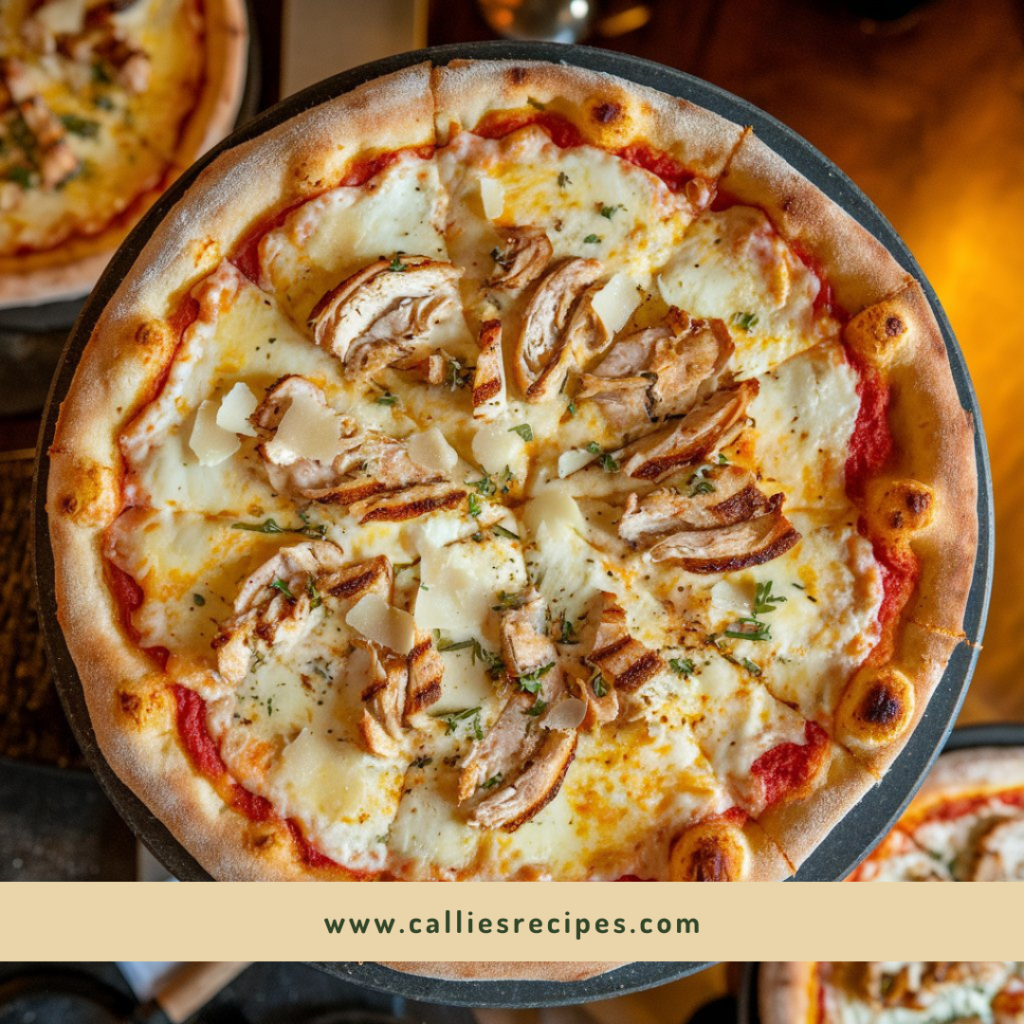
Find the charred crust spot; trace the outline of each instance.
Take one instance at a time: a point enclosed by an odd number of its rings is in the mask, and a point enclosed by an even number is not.
[[[890,726],[900,721],[904,711],[903,704],[898,694],[882,681],[878,681],[869,690],[861,704],[860,715],[864,721],[876,726]]]
[[[789,214],[793,212],[797,205],[795,198],[788,194],[782,201],[780,205],[783,212]]]
[[[457,490],[446,494],[391,506],[386,505],[368,511],[360,520],[361,524],[377,521],[405,521],[441,509],[447,510],[456,507],[466,496],[467,491]]]
[[[527,79],[528,73],[526,69],[521,67],[516,66],[509,69],[508,74],[510,80],[513,84],[520,85]]]
[[[140,715],[142,702],[137,695],[123,691],[118,691],[117,696],[119,708],[124,715],[130,718],[137,723],[140,721]]]
[[[719,882],[731,880],[730,862],[727,852],[722,849],[715,837],[709,836],[698,841],[690,857],[689,876],[691,880],[702,882]]]
[[[906,326],[898,315],[892,314],[886,318],[883,329],[886,335],[893,338],[901,336],[906,330]]]
[[[58,506],[61,512],[67,515],[73,515],[78,511],[79,505],[77,497],[72,494],[66,494],[61,496],[58,502]]]
[[[596,105],[592,110],[591,115],[596,122],[602,124],[609,124],[618,119],[622,113],[622,107],[620,103],[609,101]]]
[[[932,503],[932,495],[926,492],[915,490],[909,490],[905,496],[905,501],[907,509],[915,515],[920,515],[926,512],[930,507]]]
[[[894,530],[898,530],[902,528],[904,523],[903,513],[899,510],[893,512],[890,518],[890,527]]]

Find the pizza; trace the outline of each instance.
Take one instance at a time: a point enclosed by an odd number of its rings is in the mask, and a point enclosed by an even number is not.
[[[62,408],[50,453],[48,507],[59,613],[104,757],[216,878],[730,880],[787,878],[877,781],[910,737],[958,642],[977,540],[973,424],[958,401],[941,335],[920,286],[856,223],[747,130],[695,105],[604,74],[544,62],[459,62],[411,67],[317,106],[216,157],[155,232],[97,320]]]
[[[1018,748],[973,748],[943,754],[913,801],[888,836],[851,877],[857,881],[1024,881],[1024,753]]]
[[[223,137],[235,121],[245,77],[247,34],[244,0],[10,0],[0,8],[0,304],[21,305],[88,292],[122,238],[165,187],[205,149]]]
[[[1024,1020],[1024,964],[1017,962],[772,962],[759,965],[758,998],[762,1024],[838,1024],[842,1022],[868,1021],[887,1024],[1019,1024]]]
[[[625,965],[620,962],[494,962],[479,961],[475,962],[384,962],[380,965],[404,973],[427,977],[459,981],[540,980],[568,983],[585,980]]]

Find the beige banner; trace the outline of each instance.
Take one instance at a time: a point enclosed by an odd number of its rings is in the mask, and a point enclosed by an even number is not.
[[[1007,884],[919,885],[909,883],[864,885],[834,883],[703,885],[692,883],[417,883],[337,884],[229,883],[209,885],[161,883],[6,883],[0,889],[3,921],[0,950],[3,959],[77,959],[218,960],[615,961],[796,960],[1004,959],[1020,948],[1020,922],[1024,917],[1024,887]]]

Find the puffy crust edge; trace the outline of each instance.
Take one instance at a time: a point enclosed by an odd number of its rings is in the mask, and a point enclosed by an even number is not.
[[[876,778],[849,753],[833,742],[829,742],[828,762],[814,779],[810,791],[805,794],[785,797],[756,817],[759,824],[796,869],[808,858],[833,829],[876,783]]]
[[[986,747],[954,751],[941,755],[902,819],[911,820],[917,812],[939,801],[953,797],[965,792],[982,791],[996,791],[1006,788],[1024,786],[1024,749]]]
[[[758,206],[766,213],[783,236],[820,264],[831,282],[836,299],[847,311],[853,313],[892,294],[906,283],[909,277],[883,245],[848,213],[749,131],[736,148],[719,183],[721,192],[743,203]]]
[[[248,18],[244,0],[205,0],[206,58],[202,90],[197,103],[187,119],[185,132],[161,185],[138,196],[131,206],[129,215],[118,217],[116,225],[89,237],[79,236],[53,250],[20,256],[10,270],[0,270],[0,307],[39,303],[77,297],[88,291],[96,282],[112,255],[131,229],[173,181],[197,158],[231,131],[241,105],[248,62]]]
[[[644,141],[674,157],[693,173],[709,180],[717,178],[743,134],[741,127],[704,108],[604,73],[542,62],[501,60],[489,61],[456,60],[433,71],[438,106],[437,123],[439,143],[445,143],[455,130],[473,130],[488,112],[527,108],[542,103],[547,110],[567,117],[591,144],[613,149]]]
[[[799,1024],[810,1021],[815,1003],[813,997],[816,984],[817,962],[762,962],[758,968],[758,1010],[763,1024]]]

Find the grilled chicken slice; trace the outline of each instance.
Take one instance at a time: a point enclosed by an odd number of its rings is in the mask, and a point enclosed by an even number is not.
[[[499,828],[511,832],[537,814],[556,795],[575,752],[577,730],[584,718],[585,708],[580,700],[567,694],[564,674],[554,642],[545,633],[545,605],[537,591],[530,591],[521,606],[505,612],[502,619],[502,650],[510,675],[524,687],[528,676],[531,691],[513,693],[485,738],[476,744],[462,764],[459,782],[459,803],[472,799],[481,786],[486,786],[485,794],[470,813],[469,823],[486,828]],[[543,709],[541,715],[532,714],[539,705]]]
[[[577,401],[590,399],[600,404],[608,420],[619,429],[627,432],[656,418],[683,413],[691,408],[708,382],[721,373],[734,350],[728,329],[721,320],[696,320],[672,306],[660,324],[631,332],[617,339],[591,373],[583,374]]]
[[[735,466],[727,465],[707,468],[697,478],[695,474],[681,485],[681,489],[665,488],[652,491],[641,498],[635,493],[629,494],[618,527],[619,536],[633,546],[652,542],[662,535],[680,529],[710,529],[744,521],[766,509],[768,500],[758,488],[752,472]]]
[[[671,562],[690,572],[705,574],[734,571],[768,562],[790,550],[800,539],[800,535],[781,511],[784,495],[776,494],[767,500],[762,513],[744,521],[711,529],[684,530],[670,535],[653,546],[645,556],[656,562]]]
[[[0,62],[0,74],[11,100],[17,109],[25,126],[34,138],[35,148],[34,161],[38,166],[42,187],[46,189],[55,189],[78,170],[79,162],[66,140],[66,133],[61,121],[37,92],[25,65],[11,57]]]
[[[664,668],[664,662],[658,653],[649,649],[630,635],[624,611],[613,594],[605,592],[600,595],[599,615],[590,642],[590,652],[587,656],[587,661],[596,667],[606,683],[614,686],[615,690],[624,693],[634,693]]]
[[[433,386],[438,386],[444,384],[448,377],[451,358],[441,350],[437,350],[426,355],[419,353],[397,360],[391,364],[393,368],[415,373],[426,383]]]
[[[536,816],[558,793],[575,754],[578,740],[577,731],[546,731],[539,748],[526,763],[511,785],[501,786],[476,807],[469,822],[479,827],[513,832]]]
[[[218,672],[223,682],[233,689],[245,678],[254,655],[266,656],[272,647],[286,645],[300,638],[316,605],[355,601],[371,591],[385,596],[390,593],[392,578],[390,562],[384,557],[349,566],[341,549],[329,541],[311,541],[281,549],[245,580],[234,603],[232,616],[222,624],[213,645],[217,652]]]
[[[419,491],[405,498],[395,494],[426,485],[439,484],[444,475],[428,469],[412,460],[402,442],[377,432],[359,431],[354,421],[340,417],[342,437],[339,441],[338,452],[328,464],[308,457],[287,461],[275,455],[268,443],[294,399],[301,393],[326,406],[322,390],[301,376],[293,375],[281,379],[269,389],[263,401],[251,417],[251,421],[267,438],[256,447],[266,466],[271,484],[278,491],[317,502],[351,506],[381,495],[394,495],[390,507],[377,509],[365,504],[360,506],[362,515],[373,513],[373,519],[409,518],[458,501],[449,497],[446,504],[435,495]]]
[[[506,291],[520,291],[532,283],[546,270],[553,253],[553,248],[546,234],[542,229],[531,227],[516,227],[505,232],[503,248],[495,253],[495,261],[498,269],[484,285],[489,288]]]
[[[450,263],[437,261],[424,256],[397,256],[392,260],[381,258],[358,271],[322,296],[311,312],[308,323],[317,344],[338,357],[346,371],[353,374],[372,373],[408,355],[427,335],[433,326],[453,313],[457,307],[457,283],[462,271]]]
[[[361,500],[350,505],[350,511],[363,524],[375,521],[404,521],[440,510],[456,508],[468,495],[466,490],[445,482],[413,485],[381,496]]]
[[[359,726],[361,735],[368,751],[379,757],[394,757],[405,750],[410,729],[416,726],[424,710],[439,700],[442,692],[443,665],[429,634],[417,630],[415,647],[405,656],[369,641],[361,640],[354,641],[370,655],[369,682],[360,695],[365,705]]]
[[[680,465],[703,459],[718,447],[731,429],[742,419],[750,402],[758,393],[758,382],[748,379],[730,388],[719,390],[684,416],[635,441],[616,454],[624,473],[634,478],[658,480]]]
[[[472,398],[474,418],[490,419],[499,414],[505,405],[506,397],[502,349],[502,326],[500,320],[487,320],[482,324],[478,340],[479,354],[474,376]]]
[[[567,336],[571,323],[583,296],[602,274],[602,264],[595,259],[570,258],[560,263],[543,278],[537,286],[524,313],[522,327],[514,353],[513,370],[517,384],[528,402],[536,402],[552,397],[561,388],[572,352]]]

